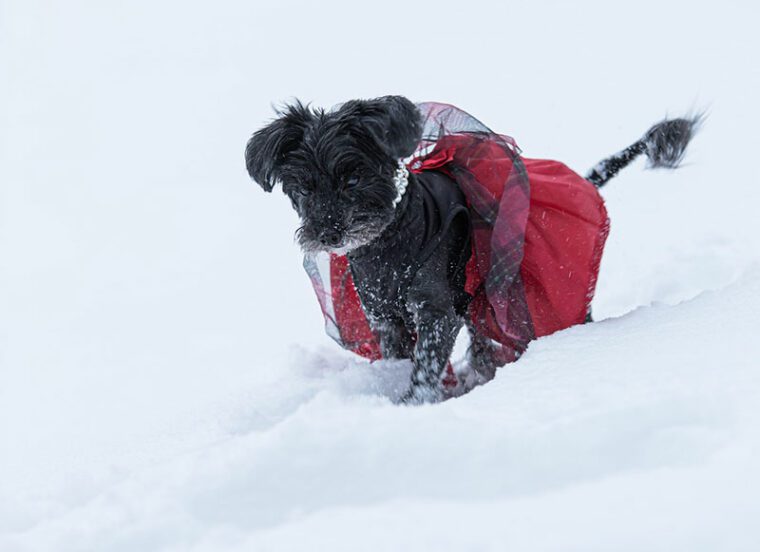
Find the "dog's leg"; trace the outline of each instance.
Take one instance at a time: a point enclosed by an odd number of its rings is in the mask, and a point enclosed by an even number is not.
[[[411,380],[411,388],[404,397],[405,402],[419,403],[426,402],[438,402],[444,398],[442,383],[442,377],[452,352],[458,330],[461,326],[461,320],[456,314],[453,308],[444,310],[423,306],[415,312],[415,318],[418,336],[414,351],[414,364]]]
[[[411,403],[436,402],[443,399],[442,377],[453,349],[457,333],[462,324],[462,319],[456,314],[446,276],[445,256],[441,255],[433,259],[418,271],[407,295],[407,307],[413,317],[417,336],[413,357],[414,366],[411,378],[411,388],[401,400]]]
[[[477,385],[485,383],[491,380],[495,377],[496,370],[501,364],[496,355],[496,351],[491,341],[491,339],[478,333],[472,322],[469,319],[466,323],[470,339],[470,343],[467,353],[467,357],[469,365],[474,371],[478,379]]]
[[[381,353],[384,359],[407,359],[412,358],[413,354],[414,342],[411,334],[405,326],[402,320],[396,320],[378,319],[370,318],[370,324],[373,330],[379,338]]]

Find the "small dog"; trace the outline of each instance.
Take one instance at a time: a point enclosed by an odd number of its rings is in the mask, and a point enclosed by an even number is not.
[[[279,182],[303,223],[296,233],[304,252],[324,251],[347,255],[353,281],[371,329],[378,338],[383,358],[409,358],[414,362],[410,388],[403,398],[407,403],[434,402],[445,398],[446,390],[442,382],[455,339],[463,324],[467,325],[471,339],[467,360],[483,381],[492,378],[502,360],[494,353],[493,340],[466,317],[472,297],[466,290],[466,266],[472,255],[473,227],[468,215],[471,206],[460,188],[447,173],[433,170],[410,175],[401,161],[414,153],[420,142],[424,123],[416,105],[400,95],[375,99],[349,101],[330,111],[309,108],[298,101],[286,107],[273,122],[255,133],[247,144],[245,156],[248,173],[268,193]],[[700,118],[668,120],[654,126],[641,140],[598,164],[585,178],[598,189],[640,154],[646,153],[652,167],[677,167]]]

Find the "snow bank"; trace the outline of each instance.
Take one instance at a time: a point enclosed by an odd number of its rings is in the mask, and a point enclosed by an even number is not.
[[[442,405],[405,408],[394,406],[386,397],[404,385],[408,370],[402,365],[386,366],[306,357],[250,402],[250,411],[237,420],[237,430],[216,443],[157,464],[110,487],[85,504],[10,538],[11,549],[88,550],[233,550],[372,549],[501,550],[510,545],[530,550],[647,549],[673,550],[752,549],[758,535],[755,521],[760,512],[760,473],[756,462],[759,446],[760,343],[745,333],[756,322],[760,299],[760,277],[757,273],[720,292],[708,293],[680,305],[643,308],[620,318],[568,330],[535,342],[521,362],[500,371],[494,382]]]

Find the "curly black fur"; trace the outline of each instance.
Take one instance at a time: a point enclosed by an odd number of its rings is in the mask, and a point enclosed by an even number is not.
[[[251,177],[267,191],[271,191],[277,182],[282,183],[283,190],[290,198],[303,223],[297,234],[300,243],[305,250],[351,249],[372,241],[391,221],[395,212],[392,203],[396,193],[392,180],[399,158],[406,157],[414,151],[422,133],[419,113],[413,103],[401,96],[387,96],[371,100],[352,100],[331,111],[309,108],[298,102],[280,111],[277,119],[253,135],[246,147],[246,166]]]

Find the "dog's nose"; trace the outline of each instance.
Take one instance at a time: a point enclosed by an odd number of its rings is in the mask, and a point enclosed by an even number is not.
[[[327,247],[334,247],[339,245],[341,241],[341,233],[334,229],[327,229],[320,235],[319,240],[321,244]]]

